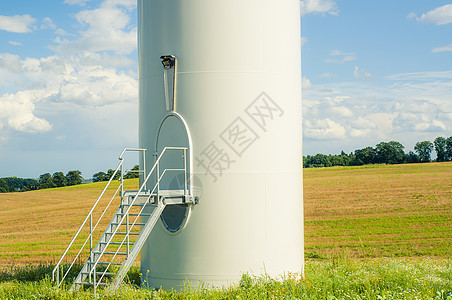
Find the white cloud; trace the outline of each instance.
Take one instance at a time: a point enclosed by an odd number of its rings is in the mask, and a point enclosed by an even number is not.
[[[34,133],[39,132],[45,132],[51,129],[49,122],[41,118],[37,117],[33,114],[35,108],[33,102],[41,97],[45,96],[43,91],[37,91],[29,90],[27,91],[19,92],[15,94],[6,94],[0,97],[0,121],[7,124],[11,128],[18,131]]]
[[[328,73],[324,73],[319,76],[322,78],[337,78],[338,76],[338,74],[332,73],[326,72]]]
[[[334,121],[329,119],[319,120],[313,123],[309,120],[305,120],[304,125],[304,135],[309,138],[321,140],[332,139],[344,139],[346,136],[346,131],[344,127],[338,123]]]
[[[35,23],[35,19],[29,15],[24,15],[6,16],[0,15],[0,30],[17,33],[23,33],[30,32],[32,31],[31,26]]]
[[[85,3],[91,1],[89,0],[65,0],[64,3],[71,5],[75,5],[84,6],[87,4]]]
[[[307,89],[311,88],[312,85],[310,80],[306,77],[302,77],[302,85],[303,89]]]
[[[366,79],[371,77],[372,75],[364,70],[360,70],[358,66],[355,66],[354,71],[353,73],[355,78]]]
[[[372,132],[372,130],[368,129],[351,129],[350,134],[351,137],[356,138],[363,138],[369,136]]]
[[[9,41],[9,45],[10,44],[14,46],[21,46],[22,44],[22,43],[15,41]]]
[[[114,69],[110,69],[95,67],[85,67],[80,69],[76,75],[62,81],[56,101],[76,103],[82,105],[88,105],[93,106],[126,101],[132,101],[138,97],[138,85],[136,79],[129,76],[123,73],[119,73]]]
[[[415,80],[418,81],[423,81],[436,79],[441,80],[448,80],[452,79],[452,71],[438,71],[434,72],[419,72],[405,73],[395,74],[385,77],[390,80],[405,81]]]
[[[302,16],[310,13],[319,13],[323,14],[327,13],[333,15],[337,15],[339,14],[339,10],[336,3],[334,1],[330,0],[302,0],[301,3],[301,14]]]
[[[136,34],[136,27],[131,25],[131,14],[136,5],[135,0],[105,0],[98,9],[83,10],[74,16],[83,29],[76,34],[72,34],[63,40],[57,38],[59,45],[54,45],[55,55],[39,58],[22,58],[18,55],[7,53],[0,53],[0,92],[0,113],[1,139],[13,136],[13,131],[32,133],[46,132],[51,130],[55,122],[65,122],[57,119],[57,115],[67,115],[74,111],[78,111],[76,118],[80,123],[86,121],[88,111],[101,107],[111,107],[111,114],[118,114],[114,110],[126,107],[130,112],[138,97],[138,86],[137,75],[132,70],[136,68],[136,62],[123,55],[131,52],[137,47]],[[60,31],[50,18],[43,18],[41,29],[53,29],[57,35]],[[67,133],[55,133],[54,141],[61,140],[60,136],[67,136]],[[83,5],[88,1],[72,1],[65,3]]]
[[[303,47],[305,43],[309,42],[308,41],[308,39],[304,37],[302,37],[301,40],[301,46]]]
[[[447,127],[446,126],[443,122],[436,120],[432,120],[432,122],[428,123],[421,123],[415,124],[413,129],[417,131],[426,132],[430,132],[447,131]]]
[[[333,116],[340,117],[351,117],[353,116],[353,112],[348,108],[344,106],[335,106],[337,107],[332,107],[330,108],[330,112]]]
[[[449,45],[441,47],[434,48],[432,51],[434,53],[444,52],[448,51],[452,51],[452,44],[449,44]]]
[[[136,2],[127,0],[108,0],[103,3],[101,7],[93,10],[85,10],[80,12],[75,16],[78,22],[87,29],[79,32],[79,38],[75,39],[66,39],[56,38],[55,41],[57,45],[50,48],[60,54],[69,55],[75,53],[105,51],[112,51],[117,54],[127,54],[133,51],[137,46],[137,27],[129,28],[130,18],[128,11],[132,9],[136,6]]]
[[[432,23],[438,25],[443,25],[447,24],[452,23],[452,4],[448,4],[443,6],[442,6],[430,11],[425,14],[423,14],[415,19],[419,22],[428,23]],[[413,17],[413,14],[408,15]]]
[[[343,52],[340,50],[333,50],[330,52],[330,56],[332,57],[326,59],[325,62],[328,63],[336,63],[341,64],[347,62],[356,60],[356,57],[354,53],[347,53]]]
[[[340,50],[332,50],[331,52],[330,50],[330,55],[335,56],[354,56],[354,53],[346,53]]]
[[[366,130],[370,129],[374,129],[376,128],[376,124],[371,120],[369,118],[363,117],[359,116],[361,117],[359,117],[351,122],[351,124],[354,128],[359,129],[366,129]]]
[[[40,25],[40,29],[57,29],[56,25],[53,22],[49,17],[45,17],[42,22],[41,27]]]

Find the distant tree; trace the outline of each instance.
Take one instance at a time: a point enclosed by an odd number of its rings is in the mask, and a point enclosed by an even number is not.
[[[137,172],[139,169],[139,165],[135,165],[131,170],[132,171],[127,172],[124,176],[124,179],[138,178],[139,177],[139,173]]]
[[[372,164],[376,162],[377,160],[377,153],[375,149],[371,147],[365,147],[367,148],[355,150],[355,154],[356,158],[360,160],[364,164]]]
[[[330,155],[329,158],[329,160],[332,166],[344,166],[345,164],[343,156],[339,155]]]
[[[6,193],[10,191],[8,186],[6,182],[3,178],[0,178],[0,193]]]
[[[304,162],[303,163],[306,168],[328,167],[332,166],[328,156],[323,154],[317,154],[313,156],[308,155],[308,156],[304,158]]]
[[[5,177],[7,178],[3,178],[7,184],[9,188],[9,192],[20,191],[26,191],[36,189],[38,188],[38,180],[34,179],[26,179],[14,177]]]
[[[423,141],[421,142],[417,142],[414,148],[415,152],[418,154],[420,162],[430,162],[431,160],[431,151],[432,153],[434,147],[432,142],[428,141]]]
[[[397,164],[403,163],[405,158],[404,147],[401,143],[394,141],[388,142],[382,142],[376,145],[376,159],[378,163]]]
[[[53,182],[52,177],[50,173],[46,173],[41,175],[40,174],[38,181],[38,185],[40,189],[44,189],[56,187],[55,186]]]
[[[405,162],[406,161],[408,163],[417,163],[419,162],[419,158],[418,155],[411,151],[410,150],[408,154],[406,154]]]
[[[102,172],[98,172],[93,175],[93,182],[98,182],[105,181],[109,180],[106,173]]]
[[[350,166],[359,166],[364,165],[364,163],[361,159],[357,158],[357,156],[353,154],[353,155],[350,156],[350,160],[351,159],[349,163]]]
[[[83,179],[81,175],[81,171],[77,170],[74,170],[70,171],[66,174],[67,184],[69,186],[81,184]]]
[[[446,149],[447,159],[448,161],[452,160],[452,136],[446,139]]]
[[[38,181],[35,179],[23,179],[23,186],[21,190],[22,191],[36,190],[38,187]]]
[[[446,139],[443,137],[437,137],[434,141],[435,151],[437,155],[437,159],[435,159],[439,162],[443,162],[448,160],[448,156],[446,150]]]
[[[9,192],[13,192],[17,190],[22,190],[24,187],[24,179],[16,177],[5,177],[7,178],[3,178],[7,184],[9,188]]]
[[[55,172],[52,176],[52,178],[53,182],[56,187],[63,187],[67,185],[67,179],[64,174],[63,172]]]
[[[116,170],[110,169],[107,172],[107,180],[111,180],[110,179],[113,175],[115,171]],[[120,178],[120,172],[118,171],[115,175],[113,179],[116,180]]]

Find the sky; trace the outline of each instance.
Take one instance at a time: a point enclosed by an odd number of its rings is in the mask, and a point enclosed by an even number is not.
[[[17,0],[0,2],[0,177],[13,176],[35,178],[44,173],[64,172],[80,170],[84,178],[91,178],[94,173],[116,167],[117,157],[124,147],[138,146],[137,13],[136,0]],[[413,150],[414,143],[452,135],[452,1],[406,0],[391,1],[333,0],[301,0],[303,101],[303,155],[320,153],[329,154],[347,153],[385,141],[397,140],[403,144],[406,152]]]

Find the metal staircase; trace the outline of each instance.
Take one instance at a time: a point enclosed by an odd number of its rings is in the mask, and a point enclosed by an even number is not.
[[[156,159],[155,163],[147,175],[145,169],[136,171],[142,176],[141,185],[138,191],[124,191],[124,174],[130,170],[124,171],[124,153],[131,151],[138,151],[143,153],[143,163],[145,159],[145,149],[124,149],[119,158],[120,162],[112,176],[54,269],[52,273],[52,279],[59,287],[67,277],[76,263],[85,260],[83,267],[71,286],[71,290],[77,290],[84,286],[92,286],[95,293],[98,286],[107,286],[114,291],[120,285],[167,205],[196,204],[191,192],[187,162],[187,148],[179,147],[166,147]],[[185,180],[183,190],[178,190],[161,189],[162,180],[173,172],[183,172]],[[160,166],[162,158],[169,152],[177,151],[182,153],[180,168],[168,168],[161,170]],[[94,247],[93,241],[101,234],[96,230],[111,210],[112,204],[116,198],[120,198],[119,207],[105,230]],[[110,186],[118,171],[120,175],[120,183],[110,200],[102,200],[108,189],[112,193]],[[153,182],[151,190],[146,188]],[[69,257],[68,263],[63,261]]]

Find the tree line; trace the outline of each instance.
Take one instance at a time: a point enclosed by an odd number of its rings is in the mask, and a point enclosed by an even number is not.
[[[93,175],[93,182],[109,181],[111,177],[112,177],[114,173],[114,169],[109,169],[106,173],[101,171]],[[123,178],[126,179],[138,178],[139,176],[138,169],[139,171],[139,166],[135,165],[132,169],[124,174]],[[120,177],[120,172],[117,172],[113,179],[117,181]]]
[[[27,191],[60,187],[71,186],[81,184],[83,183],[83,179],[81,171],[77,170],[71,170],[66,175],[62,172],[55,172],[54,174],[46,173],[40,175],[38,179],[27,179],[15,177],[10,177],[0,178],[0,193],[17,192],[23,192]],[[98,172],[93,175],[93,182],[108,181],[114,175],[114,170],[110,169],[106,172]],[[138,178],[139,174],[138,171],[140,166],[136,165],[124,175],[124,179]],[[114,179],[120,179],[120,172],[116,172]]]
[[[15,177],[10,177],[0,178],[0,193],[15,192],[21,192],[33,190],[44,189],[69,186],[81,184],[83,180],[81,171],[77,170],[71,170],[66,175],[62,172],[56,172],[52,175],[48,173],[41,174],[38,179],[27,179]]]
[[[428,141],[417,142],[414,147],[414,151],[404,152],[404,146],[400,143],[396,141],[382,142],[373,147],[367,147],[362,149],[358,149],[349,154],[343,152],[339,155],[331,155],[317,154],[313,156],[308,155],[303,157],[303,168],[325,167],[338,166],[355,166],[371,164],[392,164],[415,163],[424,163],[432,161],[431,157],[433,150],[436,152],[436,162],[452,161],[452,137],[447,138],[441,137],[437,137],[434,142]]]

